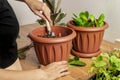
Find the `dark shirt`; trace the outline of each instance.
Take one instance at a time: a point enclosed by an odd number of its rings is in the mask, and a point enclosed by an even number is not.
[[[16,17],[13,10],[7,1],[8,0],[0,0],[0,68],[5,68],[11,65],[16,61],[17,57],[17,48],[16,39],[18,35],[19,29],[19,25]]]

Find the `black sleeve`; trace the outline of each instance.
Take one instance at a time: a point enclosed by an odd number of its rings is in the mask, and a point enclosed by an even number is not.
[[[8,0],[0,0],[0,68],[5,68],[11,65],[16,61],[17,57],[17,48],[16,39],[18,35],[19,29],[19,25],[16,17],[14,13],[14,12],[11,7],[7,1]]]

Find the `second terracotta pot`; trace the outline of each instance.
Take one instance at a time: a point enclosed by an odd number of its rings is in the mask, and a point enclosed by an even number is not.
[[[76,34],[75,31],[74,31],[71,29],[67,27],[56,26],[52,26],[54,27],[51,27],[53,32],[54,32],[57,37],[60,33],[61,37],[55,38],[48,38],[38,37],[38,35],[46,35],[46,29],[45,27],[41,27],[36,29],[31,32],[30,32],[29,36],[32,41],[33,41],[36,54],[38,59],[40,63],[41,64],[46,65],[50,63],[58,61],[67,60],[68,57],[72,47],[72,39],[75,38]]]
[[[109,26],[108,25],[105,21],[105,25],[101,27],[96,27],[94,28],[90,27],[92,28],[87,28],[79,26],[75,26],[73,25],[73,21],[70,21],[67,23],[68,27],[69,27],[76,31],[76,35],[77,33],[76,37],[73,41],[73,46],[72,53],[75,55],[82,57],[91,57],[99,55],[101,51],[100,50],[100,46],[103,39],[105,29]]]

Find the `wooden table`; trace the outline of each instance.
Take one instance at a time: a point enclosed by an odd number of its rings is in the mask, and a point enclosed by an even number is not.
[[[90,75],[89,72],[89,70],[91,66],[91,62],[92,62],[91,58],[81,58],[79,59],[87,64],[85,67],[83,67],[69,66],[69,70],[71,71],[71,74],[60,78],[56,80],[87,80]],[[17,39],[18,47],[19,49],[25,46],[30,44],[31,42],[29,38],[27,36],[29,32],[38,27],[40,27],[40,25],[36,23],[35,24],[31,24],[20,27],[20,38]],[[34,69],[38,68],[39,64],[39,63],[36,57],[35,53],[34,48],[30,48],[29,50],[25,51],[26,57],[27,55],[26,59],[22,60],[21,61],[20,59],[23,70],[27,70]],[[102,43],[101,48],[102,52],[108,52],[112,50],[116,47],[119,47],[117,46],[113,43],[111,43],[107,41],[103,40],[105,41],[102,41]],[[72,56],[71,53],[70,56]]]

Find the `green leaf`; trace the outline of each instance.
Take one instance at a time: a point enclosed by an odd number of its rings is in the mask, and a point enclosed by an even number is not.
[[[89,13],[90,12],[86,11],[84,13],[88,20],[89,16]]]
[[[91,14],[90,17],[89,17],[92,22],[93,22],[97,19],[94,17],[95,16]]]
[[[83,24],[85,27],[92,27],[93,26],[92,23],[91,23],[88,21]]]
[[[82,13],[80,13],[80,17],[83,21],[87,21],[88,19],[84,12]]]
[[[94,69],[96,68],[92,67],[90,68],[90,72],[94,72]]]
[[[102,67],[106,65],[106,62],[104,61],[98,61],[95,63],[95,67]]]
[[[63,13],[58,13],[58,14],[55,19],[55,23],[60,22],[66,15],[66,13],[62,12]]]
[[[63,12],[62,11],[61,7],[58,12],[59,13]]]
[[[73,60],[75,61],[69,62],[70,65],[77,66],[83,66],[87,65],[83,62],[77,60]]]
[[[80,19],[83,14],[84,16],[84,12],[80,12],[79,17]]]
[[[55,6],[56,0],[48,0],[51,2],[54,13],[55,13]]]
[[[97,59],[97,61],[102,61],[103,59],[103,57],[102,56],[98,56]]]
[[[110,80],[110,76],[108,72],[104,70],[102,70],[103,75],[104,73],[105,79]]]
[[[73,15],[75,18],[79,18],[74,12]]]
[[[120,65],[120,59],[119,59],[114,55],[113,54],[110,58],[111,65],[114,67],[119,67],[120,69],[119,63]]]
[[[79,58],[79,56],[75,56],[74,58],[70,58],[70,56],[68,59],[69,65],[78,66],[85,66],[86,64],[85,63],[80,61]]]
[[[60,6],[61,2],[61,0],[57,0],[56,9],[55,7],[55,12],[56,14]]]
[[[100,27],[104,26],[104,22],[96,22],[96,27]]]
[[[54,23],[55,21],[55,20],[59,13],[54,13],[56,14],[51,14],[51,19]]]
[[[19,59],[25,59],[26,58],[26,54],[23,52],[22,51],[18,51],[18,55]]]
[[[104,26],[104,22],[102,22],[98,25],[101,27]]]
[[[101,14],[98,19],[99,24],[100,23],[103,22],[105,17],[104,14]]]
[[[83,24],[82,19],[78,18],[73,18],[74,20],[74,24],[77,26],[82,26]]]
[[[37,19],[37,21],[40,25],[44,25],[46,23],[45,20],[41,19]]]
[[[100,54],[102,57],[107,57],[105,58],[109,59],[109,54],[104,52]]]

